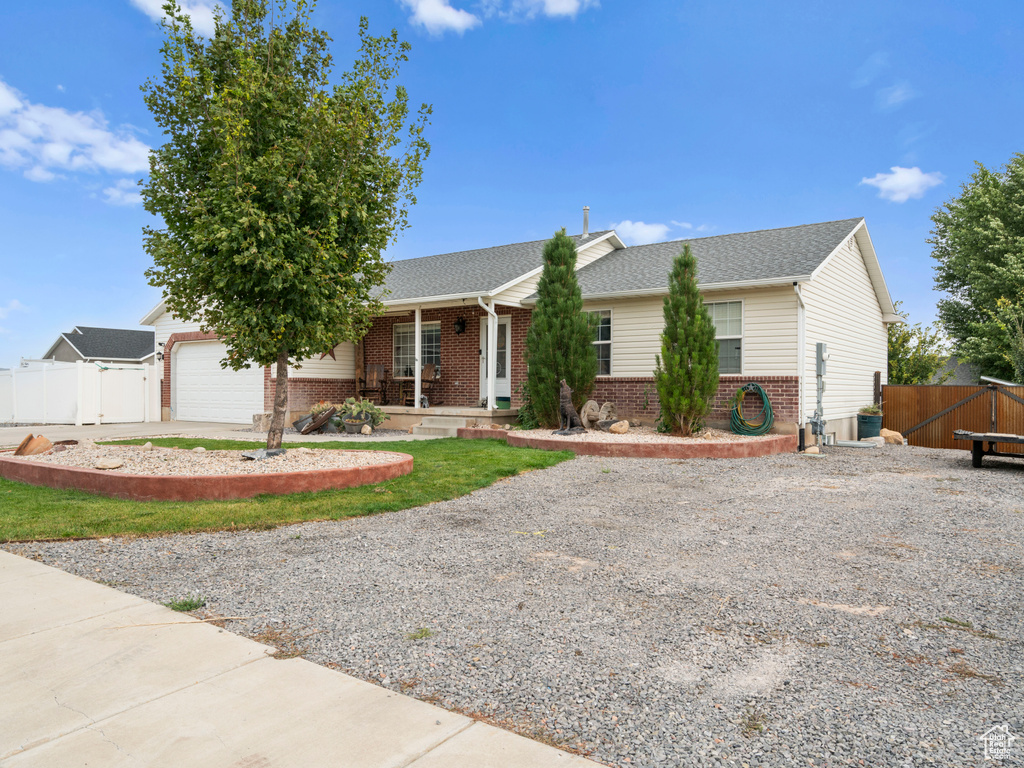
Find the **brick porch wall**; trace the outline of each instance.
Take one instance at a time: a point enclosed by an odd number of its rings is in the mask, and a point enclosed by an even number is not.
[[[480,400],[480,318],[487,315],[480,306],[468,304],[460,307],[422,310],[422,322],[440,322],[440,360],[441,378],[439,387],[435,386],[431,401],[450,406],[477,406]],[[525,339],[531,316],[531,310],[498,306],[495,312],[501,317],[510,316],[510,366],[512,403],[514,407],[521,403],[516,391],[526,378]],[[363,340],[365,365],[380,364],[385,366],[393,377],[393,325],[413,322],[412,311],[406,315],[393,315],[375,318],[372,328]],[[454,323],[459,316],[466,319],[466,331],[460,335],[455,334]],[[393,402],[397,395],[397,386],[388,393]]]
[[[325,401],[336,404],[356,395],[356,383],[354,379],[304,378],[294,378],[289,374],[288,385],[288,412],[299,413],[308,411],[312,406],[321,401]],[[276,377],[272,379],[270,366],[264,369],[264,411],[272,412],[277,381]],[[290,374],[296,373],[289,370]]]
[[[712,422],[728,422],[731,414],[730,400],[738,388],[750,382],[758,383],[768,395],[777,422],[799,422],[799,385],[797,376],[750,376],[722,375],[719,380],[719,384],[708,420]],[[608,401],[614,402],[620,415],[631,418],[656,420],[661,412],[653,377],[601,377],[596,380],[592,398],[600,403]],[[762,406],[761,397],[749,393],[744,399],[744,413],[751,417],[755,416]]]

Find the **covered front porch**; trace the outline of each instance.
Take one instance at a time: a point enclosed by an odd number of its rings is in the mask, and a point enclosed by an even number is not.
[[[388,426],[399,428],[416,425],[425,417],[445,417],[465,419],[479,423],[507,423],[514,420],[521,402],[519,388],[526,378],[525,341],[531,313],[525,308],[475,298],[447,302],[442,305],[391,306],[386,314],[375,318],[370,330],[356,349],[357,392],[382,406],[392,416]]]

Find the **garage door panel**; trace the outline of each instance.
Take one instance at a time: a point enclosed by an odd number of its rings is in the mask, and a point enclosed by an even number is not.
[[[239,371],[221,368],[220,361],[226,357],[226,348],[222,342],[194,342],[176,345],[174,352],[174,419],[182,421],[213,421],[237,423],[251,423],[252,415],[263,410],[263,369],[255,366]]]

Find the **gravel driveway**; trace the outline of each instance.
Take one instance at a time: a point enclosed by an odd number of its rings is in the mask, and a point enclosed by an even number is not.
[[[252,618],[227,625],[250,636],[268,627],[298,636],[313,660],[459,711],[478,713],[529,735],[582,750],[598,761],[625,766],[988,766],[978,735],[1002,723],[1018,736],[1014,765],[1024,757],[1024,565],[1024,462],[986,458],[984,470],[971,469],[969,453],[888,446],[877,450],[835,449],[822,459],[789,455],[737,460],[644,460],[583,457],[506,481],[450,503],[337,523],[308,523],[269,531],[8,546],[13,550],[156,601],[201,594],[215,613]]]

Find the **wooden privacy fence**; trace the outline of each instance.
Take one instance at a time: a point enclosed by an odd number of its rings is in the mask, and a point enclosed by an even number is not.
[[[970,442],[954,441],[953,432],[959,429],[977,432],[1006,433],[1024,435],[1024,387],[1013,387],[992,384],[985,386],[966,386],[926,385],[904,386],[887,385],[882,388],[883,427],[902,433],[910,445],[926,447],[971,450]],[[1006,445],[1005,451],[1024,454],[1024,445]]]

